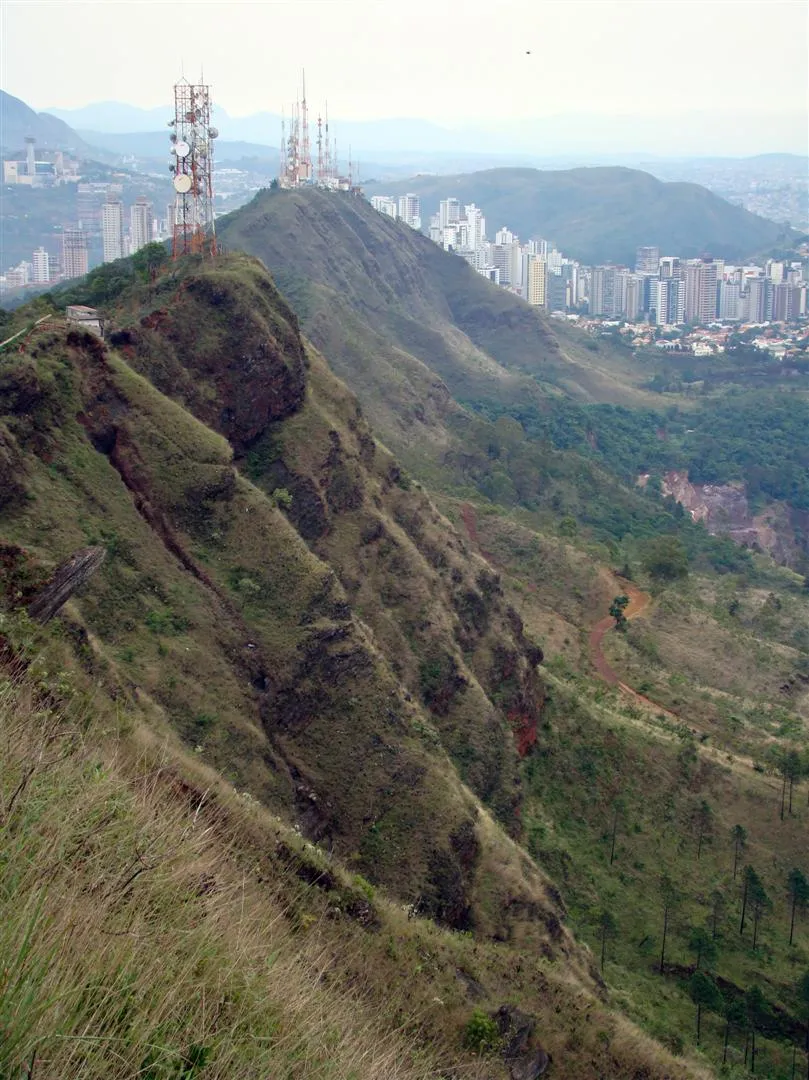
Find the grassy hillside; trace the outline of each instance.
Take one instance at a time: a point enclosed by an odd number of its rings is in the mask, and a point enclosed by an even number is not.
[[[506,225],[525,240],[538,236],[553,240],[564,253],[587,264],[614,263],[634,266],[635,250],[640,245],[657,244],[663,252],[684,257],[697,257],[707,252],[733,261],[783,242],[792,231],[731,204],[695,183],[663,182],[639,170],[616,167],[595,167],[553,171],[511,168],[440,177],[417,177],[380,187],[379,192],[398,194],[412,191],[421,196],[423,222],[438,210],[439,200],[451,196],[483,208],[491,232]],[[374,186],[367,194],[378,193]]]
[[[111,307],[108,344],[64,328],[56,317],[2,359],[2,660],[4,664],[3,821],[23,846],[3,867],[2,901],[14,904],[3,942],[2,1018],[9,1075],[25,1075],[40,1060],[42,1075],[250,1075],[319,1076],[438,1075],[443,1068],[495,1078],[548,1050],[558,1076],[701,1076],[699,1064],[675,1060],[612,1010],[591,957],[566,929],[564,902],[552,881],[522,847],[521,759],[535,744],[544,701],[538,651],[503,596],[499,578],[374,440],[352,396],[299,334],[296,318],[255,259],[232,255],[212,268],[190,259],[155,281],[126,287]],[[49,629],[37,630],[21,612],[58,561],[89,543],[106,548],[106,563]],[[72,947],[48,958],[82,910]],[[50,878],[54,850],[70,852]]]
[[[621,354],[557,336],[538,316],[356,199],[308,192],[265,194],[226,224],[231,248],[241,235],[279,260],[286,300],[254,257],[172,263],[152,280],[131,261],[106,267],[62,296],[106,303],[107,342],[66,330],[56,314],[0,358],[0,540],[3,554],[1,649],[8,693],[4,816],[20,812],[20,833],[80,854],[42,897],[46,930],[29,949],[18,903],[5,947],[14,976],[1,1022],[33,1010],[15,1029],[14,1066],[25,1075],[40,1031],[58,1076],[70,1075],[79,1039],[100,1025],[96,1075],[111,1075],[112,1029],[118,1068],[168,1075],[381,1076],[394,1056],[404,1076],[536,1076],[547,1050],[553,1077],[674,1077],[720,1075],[727,1033],[729,1075],[787,1076],[803,1066],[807,914],[799,903],[790,943],[788,875],[806,867],[809,600],[802,577],[708,535],[679,509],[507,415],[526,401],[544,418],[576,368],[589,390],[633,391],[636,374]],[[106,548],[105,564],[48,629],[34,629],[22,610],[58,561],[88,543]],[[124,790],[128,838],[116,848],[114,816],[103,859],[84,855],[98,807],[74,779],[99,766],[113,789]],[[123,882],[121,908],[100,903],[79,959],[64,949],[48,983],[43,959],[66,932],[61,917],[100,893],[95,879]],[[82,988],[95,970],[95,986],[134,985],[143,1008],[113,1018]],[[297,990],[288,1003],[252,964],[266,935]],[[156,955],[172,948],[188,978],[170,1020]],[[147,996],[125,954],[99,944],[133,929],[146,949]],[[227,926],[236,925],[249,985],[237,993],[216,960],[230,948]],[[23,764],[39,758],[42,720],[59,745],[59,781]],[[178,943],[172,919],[126,923],[168,905],[199,931]],[[268,999],[280,1018],[272,1035],[256,1034],[255,1001]],[[205,807],[218,815],[206,850],[189,844]],[[611,631],[610,603],[623,592],[631,602],[625,633]],[[212,862],[243,889],[199,890]],[[168,892],[149,853],[177,852]],[[47,311],[48,298],[10,318],[9,333]],[[703,992],[710,978],[697,1049],[692,988]],[[75,728],[71,708],[83,710],[79,745],[57,741]],[[22,864],[11,861],[1,897],[12,897]],[[77,832],[53,835],[57,802]],[[734,877],[731,838],[736,825],[745,833]],[[744,879],[755,886],[741,927]],[[328,1037],[318,1018],[336,1002]],[[707,921],[711,944],[691,948]]]

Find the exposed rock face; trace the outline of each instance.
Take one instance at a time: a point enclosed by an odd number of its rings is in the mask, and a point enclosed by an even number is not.
[[[288,417],[299,409],[305,396],[305,352],[296,317],[277,292],[258,263],[241,267],[239,276],[205,270],[188,278],[164,307],[159,307],[142,318],[139,324],[112,333],[110,343],[165,393],[182,400],[203,421],[226,437],[238,455],[245,452],[272,422]]]
[[[711,535],[726,535],[742,546],[763,550],[783,564],[794,565],[809,544],[809,516],[782,504],[775,504],[756,516],[751,513],[744,485],[742,481],[725,484],[695,484],[689,481],[687,472],[672,471],[665,474],[662,483],[662,493],[675,499],[689,512],[693,520],[703,522]]]

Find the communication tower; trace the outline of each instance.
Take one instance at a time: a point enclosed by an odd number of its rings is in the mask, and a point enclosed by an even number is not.
[[[183,77],[174,87],[175,101],[175,117],[168,123],[171,128],[171,170],[175,192],[172,252],[173,258],[192,253],[216,254],[213,183],[213,147],[219,131],[211,124],[210,86],[202,84],[191,84]]]

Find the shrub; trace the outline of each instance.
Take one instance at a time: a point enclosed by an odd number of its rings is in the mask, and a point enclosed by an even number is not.
[[[463,1042],[465,1047],[479,1054],[491,1053],[497,1049],[500,1039],[498,1027],[494,1020],[481,1009],[475,1009],[469,1019],[465,1027]]]

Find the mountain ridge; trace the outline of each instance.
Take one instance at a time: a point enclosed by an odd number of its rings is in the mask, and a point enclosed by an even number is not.
[[[797,234],[785,226],[764,219],[730,203],[697,184],[662,181],[643,171],[616,166],[600,166],[565,170],[501,169],[442,177],[419,177],[382,185],[368,185],[368,194],[381,193],[401,194],[410,191],[422,197],[422,221],[425,229],[431,214],[437,212],[439,199],[452,196],[481,206],[491,227],[507,227],[525,239],[541,236],[554,241],[564,254],[586,263],[616,263],[633,266],[637,246],[658,245],[662,253],[691,258],[706,253],[736,261]]]

